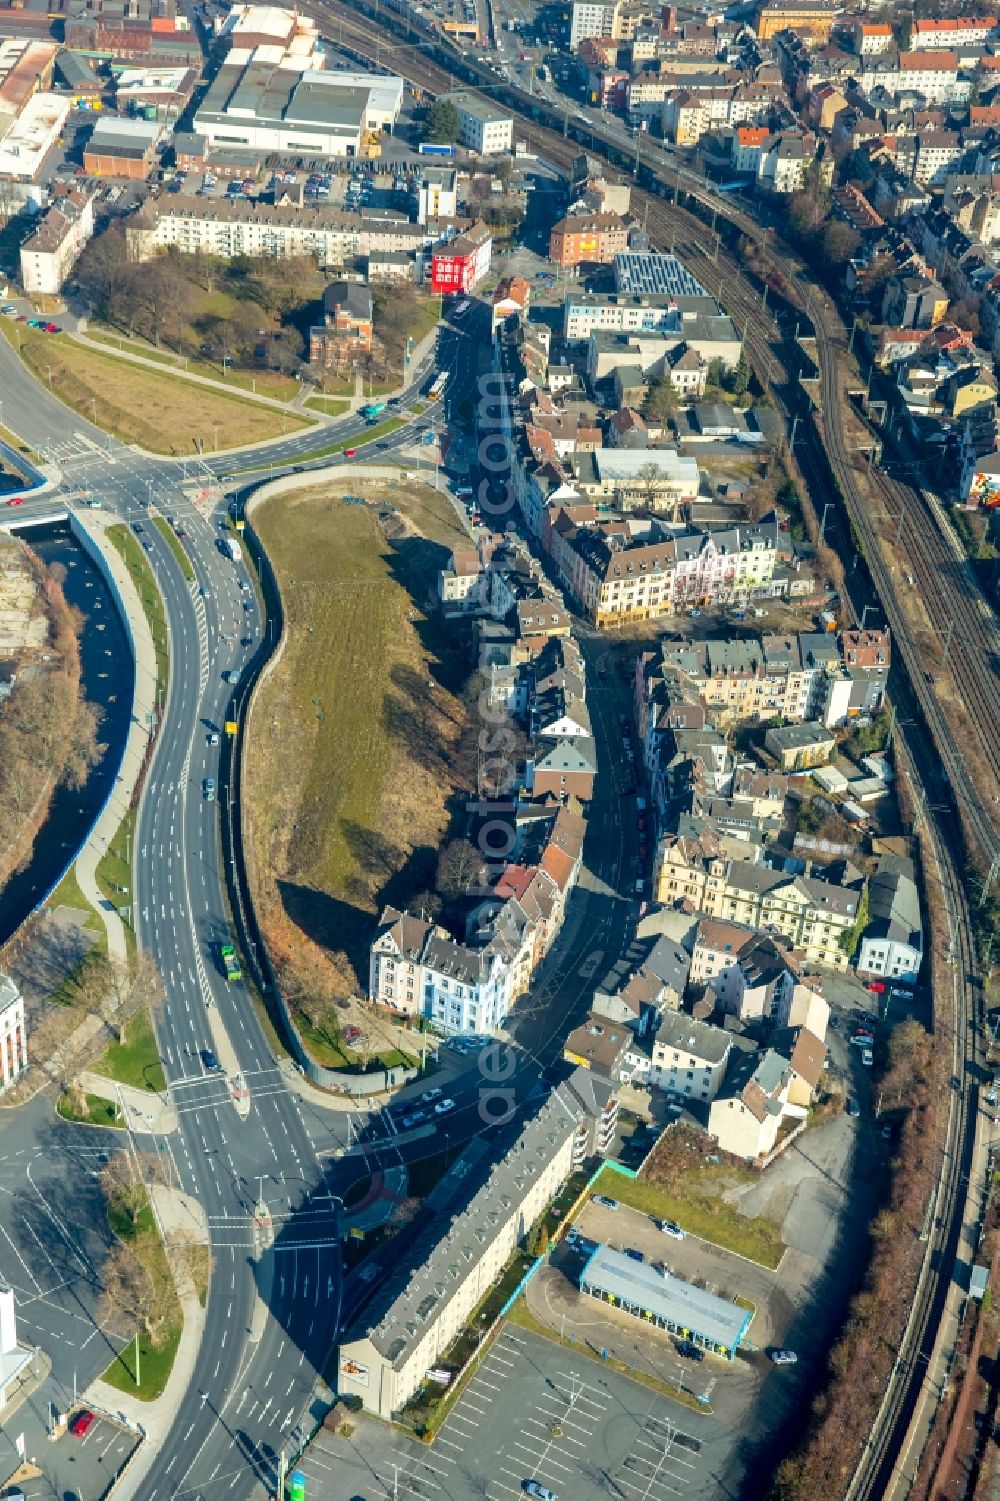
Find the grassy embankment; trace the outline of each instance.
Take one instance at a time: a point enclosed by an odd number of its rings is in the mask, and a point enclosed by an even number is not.
[[[155,1343],[143,1334],[139,1335],[139,1383],[136,1382],[136,1340],[127,1344],[103,1374],[102,1379],[115,1388],[145,1401],[152,1401],[162,1394],[172,1369],[183,1327],[183,1316],[164,1248],[149,1203],[138,1214],[135,1225],[126,1215],[117,1212],[109,1205],[108,1220],[114,1233],[139,1254],[156,1286],[156,1301],[163,1299],[171,1308]]]
[[[158,453],[186,453],[236,447],[293,432],[308,425],[307,419],[254,404],[184,379],[180,372],[151,370],[86,347],[68,337],[49,335],[2,319],[0,332],[17,348],[26,367],[72,409],[120,439]]]
[[[785,1249],[778,1227],[766,1218],[742,1216],[736,1207],[721,1197],[735,1170],[728,1164],[721,1164],[717,1172],[694,1159],[689,1176],[671,1191],[640,1179],[632,1180],[607,1168],[595,1182],[595,1191],[659,1220],[672,1219],[689,1233],[734,1252],[771,1269],[778,1267]]]
[[[462,707],[451,691],[457,678],[452,645],[418,609],[451,545],[463,537],[446,497],[399,485],[377,491],[384,503],[418,518],[408,537],[391,547],[369,508],[344,504],[330,488],[314,488],[273,499],[258,510],[253,521],[277,573],[287,615],[288,642],[279,666],[262,687],[246,742],[245,794],[250,814],[252,876],[271,951],[310,1050],[331,1067],[360,1060],[340,1039],[335,1000],[356,990],[375,916],[384,900],[402,901],[432,883],[437,848],[447,826],[449,800],[458,789],[451,751],[465,723]]]

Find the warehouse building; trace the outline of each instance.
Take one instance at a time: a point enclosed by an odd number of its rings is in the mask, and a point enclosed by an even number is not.
[[[145,179],[149,174],[164,127],[154,121],[108,117],[102,117],[95,126],[84,150],[84,167],[89,174],[113,178]]]
[[[515,1130],[506,1153],[495,1163],[461,1212],[449,1219],[440,1213],[375,1295],[359,1329],[350,1330],[339,1351],[339,1394],[359,1396],[366,1411],[391,1420],[422,1385],[429,1369],[439,1363],[481,1300],[498,1280],[514,1250],[551,1201],[559,1187],[590,1155],[606,1155],[613,1141],[618,1105],[612,1086],[579,1068],[543,1102],[536,1115]]]
[[[364,133],[391,130],[402,108],[403,80],[374,74],[344,74],[274,65],[267,60],[246,63],[226,63],[219,69],[194,117],[194,129],[210,147],[242,149],[300,157],[359,157]]]
[[[752,1319],[750,1311],[647,1264],[636,1261],[602,1244],[592,1253],[581,1275],[580,1286],[583,1293],[662,1330],[681,1336],[706,1349],[731,1359],[745,1338]]]

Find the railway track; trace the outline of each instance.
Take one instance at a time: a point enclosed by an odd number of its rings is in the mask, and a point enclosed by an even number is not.
[[[938,876],[949,912],[954,997],[934,996],[934,1033],[941,1046],[948,1046],[962,1087],[950,1093],[949,1115],[937,1189],[928,1208],[930,1224],[911,1309],[886,1386],[885,1396],[850,1485],[850,1501],[905,1496],[910,1485],[904,1467],[919,1457],[919,1437],[914,1437],[924,1378],[952,1281],[967,1198],[964,1184],[974,1146],[977,1115],[977,971],[969,909],[962,877],[965,856],[957,826],[940,817],[936,805],[947,790],[964,807],[981,853],[991,862],[1000,848],[994,821],[970,778],[944,709],[924,679],[926,656],[918,651],[895,595],[898,588],[879,549],[868,495],[858,481],[847,445],[836,383],[839,357],[847,351],[844,327],[803,264],[783,247],[781,260],[764,250],[764,259],[784,282],[786,300],[807,315],[818,343],[824,426],[814,437],[837,480],[849,519],[861,538],[875,590],[895,637],[911,694],[933,737],[941,763],[898,727],[897,755],[920,754],[919,782],[927,800]],[[925,495],[878,472],[873,483],[889,518],[902,515],[909,524],[908,545],[915,585],[940,620],[957,622],[949,664],[974,721],[987,764],[997,775],[997,708],[992,669],[996,627]],[[681,191],[709,215],[721,209],[708,192],[677,177],[673,204],[665,201],[670,191],[651,164],[640,173],[654,192],[636,194],[636,208],[646,213],[652,237],[665,248],[673,237],[676,250],[694,263],[697,276],[742,325],[749,357],[758,374],[786,412],[801,369],[794,346],[776,330],[740,266],[716,242],[708,252],[704,220],[677,201]],[[455,56],[453,72],[425,53],[438,39],[420,38],[410,18],[398,19],[409,40],[381,45],[381,58],[418,87],[436,94],[464,83],[497,88],[487,71],[468,58]],[[521,116],[519,135],[556,167],[566,170],[581,144],[623,167],[622,145],[593,130],[574,126],[572,142],[539,120],[540,106],[517,89],[496,90]],[[373,59],[371,17],[360,20],[336,0],[307,0],[307,8],[320,18],[334,16],[359,56]],[[725,218],[760,244],[762,226],[728,201],[722,206]]]

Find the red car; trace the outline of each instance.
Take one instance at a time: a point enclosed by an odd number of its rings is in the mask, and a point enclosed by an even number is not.
[[[356,457],[357,450],[354,448],[348,448],[344,450],[344,457],[348,459]]]
[[[77,1414],[71,1421],[69,1425],[69,1430],[72,1435],[78,1437],[84,1437],[89,1431],[95,1420],[95,1416],[92,1411],[84,1409]]]
[[[62,330],[54,323],[49,323],[45,325],[45,332],[52,334],[60,332]]]
[[[886,984],[876,980],[865,982],[865,988],[870,992],[876,994],[883,994],[886,990]]]
[[[23,505],[24,501],[23,497],[13,497],[7,501],[8,506],[14,507]]]

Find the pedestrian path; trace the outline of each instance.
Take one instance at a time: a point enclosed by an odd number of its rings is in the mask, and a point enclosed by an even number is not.
[[[78,527],[90,541],[90,550],[100,552],[104,570],[123,605],[135,666],[132,716],[121,765],[107,800],[75,864],[76,877],[82,893],[101,918],[107,937],[109,958],[115,963],[128,963],[128,947],[124,923],[114,903],[107,899],[98,884],[96,870],[129,810],[155,733],[156,657],[151,633],[137,590],[119,552],[104,534],[117,519],[99,511],[77,513]]]
[[[98,353],[128,362],[162,375],[167,375],[229,396],[276,410],[292,410],[295,398],[288,401],[253,391],[229,381],[203,375],[174,364],[146,356],[137,351],[107,344],[92,338],[84,332],[74,332],[69,335],[75,342]],[[319,424],[322,420],[320,414],[307,409],[302,413]]]
[[[168,1134],[178,1128],[178,1114],[170,1096],[124,1084],[92,1071],[87,1071],[80,1075],[79,1084],[85,1092],[118,1103],[124,1116],[124,1124],[135,1134]]]

